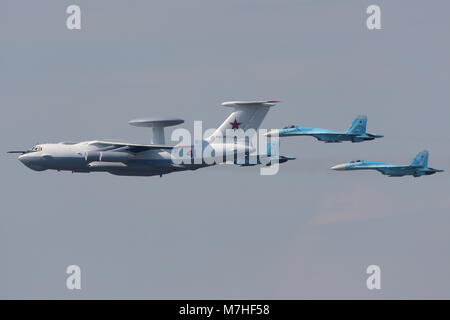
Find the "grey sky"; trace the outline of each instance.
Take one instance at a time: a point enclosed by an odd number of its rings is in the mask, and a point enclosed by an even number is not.
[[[430,150],[430,166],[450,170],[449,134],[450,28],[448,1],[121,1],[6,1],[0,4],[1,74],[1,155],[0,274],[0,298],[446,298],[450,298],[450,209],[448,172],[424,178],[388,178],[375,172],[342,173],[329,170],[332,165],[356,159],[408,164],[421,149]],[[269,129],[294,124],[345,130],[357,114],[368,114],[368,131],[385,135],[384,139],[360,144],[323,144],[307,138],[286,138],[281,144],[281,152],[298,158],[282,166],[277,176],[259,176],[259,169],[223,166],[150,178],[31,171],[5,151],[29,147],[37,143],[111,138],[140,143],[149,142],[149,131],[129,126],[126,121],[141,116],[173,116],[184,118],[189,129],[194,120],[205,120],[204,127],[215,127],[223,121],[230,110],[218,106],[222,101],[275,98],[283,101],[270,111],[262,126]],[[66,7],[72,3],[82,6],[82,31],[70,31],[65,28]],[[382,31],[369,31],[366,27],[366,7],[376,2],[382,9]],[[82,268],[82,291],[67,291],[65,268],[72,263]],[[366,269],[369,264],[378,264],[382,271],[382,291],[366,290]]]

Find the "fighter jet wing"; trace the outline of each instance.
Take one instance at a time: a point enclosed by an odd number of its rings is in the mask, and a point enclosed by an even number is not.
[[[414,170],[414,167],[408,166],[392,166],[386,165],[388,166],[383,166],[373,167],[373,169],[375,169],[383,174],[393,176],[399,176],[409,174]]]
[[[151,145],[143,144],[134,144],[117,142],[99,141],[93,141],[88,144],[95,146],[99,148],[111,150],[120,148],[122,150],[131,152],[135,153],[140,152],[151,150],[160,149],[172,149],[173,147],[174,146],[165,145],[149,144]]]
[[[331,132],[327,132],[325,133],[306,133],[308,134],[318,138],[323,137],[329,137],[340,138],[344,138],[349,136],[353,136],[352,134],[338,133]]]
[[[331,132],[327,133],[313,133],[307,134],[314,137],[320,141],[329,142],[342,142],[343,139],[348,138],[349,135],[341,133],[336,133]]]

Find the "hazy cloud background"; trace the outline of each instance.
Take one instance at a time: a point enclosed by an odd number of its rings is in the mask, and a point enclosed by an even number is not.
[[[430,150],[430,166],[450,170],[449,134],[450,26],[448,1],[375,1],[382,9],[382,31],[369,31],[366,27],[366,9],[373,1],[70,1],[6,1],[0,4],[1,74],[1,131],[0,298],[446,298],[450,298],[450,209],[448,172],[424,178],[389,178],[374,172],[345,173],[328,170],[332,165],[355,159],[407,163],[422,149]],[[29,147],[39,142],[76,141],[105,138],[144,143],[149,141],[150,132],[129,126],[126,121],[139,116],[175,116],[184,118],[189,129],[195,120],[204,120],[204,127],[216,127],[231,111],[218,105],[225,100],[276,99],[284,101],[271,110],[263,124],[266,129],[295,124],[345,130],[357,114],[368,114],[368,131],[385,135],[385,139],[359,144],[323,144],[307,138],[288,138],[282,141],[281,153],[299,158],[282,166],[277,176],[259,176],[259,169],[225,166],[148,178],[30,171],[5,151]],[[70,291],[65,288],[65,268],[72,263],[82,268],[82,291]],[[382,268],[382,291],[367,291],[365,268],[372,263]],[[71,3],[82,6],[82,31],[66,30],[66,9]]]

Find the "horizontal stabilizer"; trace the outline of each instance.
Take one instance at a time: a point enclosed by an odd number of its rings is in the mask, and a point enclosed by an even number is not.
[[[224,102],[220,105],[225,106],[259,106],[257,105],[264,106],[273,106],[280,101],[273,100],[269,100],[267,101],[234,101]]]
[[[245,131],[250,130],[248,129],[258,130],[268,111],[273,106],[280,101],[270,100],[263,101],[234,101],[224,102],[220,105],[234,108],[232,112],[228,117],[211,136],[207,138],[207,142],[216,139],[213,137],[223,137],[232,134],[237,130],[241,129]]]

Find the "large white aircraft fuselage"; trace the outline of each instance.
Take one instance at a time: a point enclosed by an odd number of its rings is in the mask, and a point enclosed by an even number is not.
[[[130,121],[130,124],[137,126],[151,127],[153,131],[152,144],[135,144],[95,140],[76,143],[67,142],[40,144],[27,151],[11,151],[11,153],[21,153],[19,160],[28,167],[36,171],[51,170],[79,172],[107,172],[118,175],[142,176],[161,175],[176,171],[192,170],[226,162],[242,165],[252,165],[256,163],[246,161],[250,154],[254,153],[256,146],[252,146],[249,139],[240,140],[233,136],[232,140],[225,139],[230,137],[229,132],[234,133],[239,130],[256,133],[268,111],[278,101],[233,101],[224,103],[221,105],[234,108],[232,112],[213,134],[201,142],[200,153],[197,145],[171,146],[164,144],[164,127],[183,123],[182,119],[138,119]],[[283,157],[282,161],[287,161],[289,158]]]

